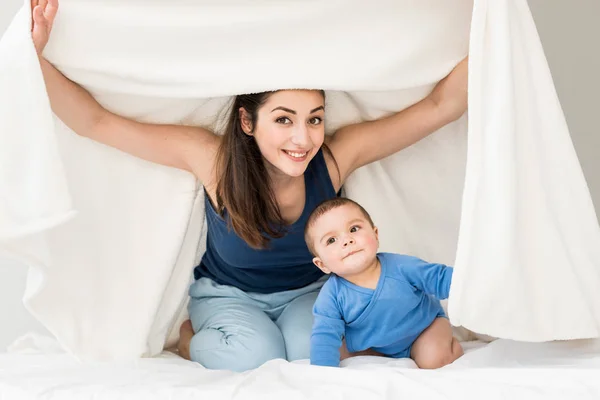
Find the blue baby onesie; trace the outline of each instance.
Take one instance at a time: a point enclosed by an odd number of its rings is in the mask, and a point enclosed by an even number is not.
[[[438,317],[445,315],[438,299],[448,298],[453,269],[445,265],[429,263],[415,257],[391,253],[378,253],[378,257],[381,265],[381,275],[375,290],[357,286],[342,278],[332,275],[322,288],[314,306],[314,322],[311,340],[311,364],[325,366],[339,366],[340,358],[339,349],[344,336],[349,352],[363,351],[370,348],[383,354],[397,358],[409,357],[412,344],[422,332]]]

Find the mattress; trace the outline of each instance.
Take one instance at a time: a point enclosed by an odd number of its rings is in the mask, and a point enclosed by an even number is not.
[[[0,399],[75,399],[80,400],[153,399],[286,399],[462,399],[596,399],[600,398],[600,342],[592,340],[542,343],[523,343],[506,340],[498,340],[488,344],[479,341],[463,343],[466,354],[453,364],[438,370],[419,370],[410,359],[397,360],[374,357],[359,357],[344,361],[341,368],[315,367],[304,361],[290,363],[282,360],[272,360],[255,370],[242,373],[207,370],[198,364],[184,360],[171,352],[163,352],[157,357],[125,362],[92,362],[81,364],[68,354],[57,352],[50,354],[29,354],[9,353],[0,355]]]

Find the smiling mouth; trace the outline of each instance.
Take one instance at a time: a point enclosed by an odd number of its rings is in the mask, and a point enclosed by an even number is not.
[[[294,151],[283,150],[284,153],[293,160],[296,161],[304,161],[307,157],[309,151],[300,152]]]

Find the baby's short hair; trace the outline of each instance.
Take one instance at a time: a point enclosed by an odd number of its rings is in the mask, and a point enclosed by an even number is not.
[[[304,235],[305,241],[309,250],[313,255],[317,255],[314,249],[313,242],[310,236],[310,230],[321,216],[332,210],[345,205],[353,205],[359,209],[373,228],[374,224],[370,215],[360,204],[350,199],[342,197],[337,197],[335,198],[329,199],[322,202],[313,210],[309,216],[305,226]]]

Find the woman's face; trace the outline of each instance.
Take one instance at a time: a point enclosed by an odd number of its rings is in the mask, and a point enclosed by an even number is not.
[[[324,99],[320,91],[310,90],[282,90],[272,94],[258,111],[257,125],[252,133],[271,173],[279,173],[293,177],[301,176],[305,171],[310,161],[320,148],[324,140]]]

